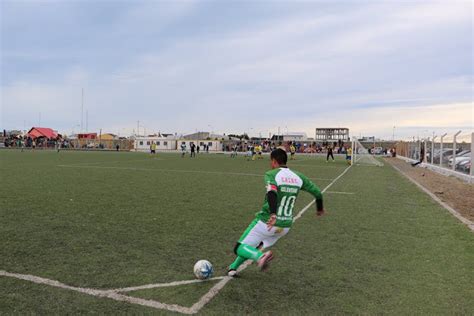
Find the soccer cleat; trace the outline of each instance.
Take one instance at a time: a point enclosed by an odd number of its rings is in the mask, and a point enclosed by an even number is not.
[[[238,270],[233,269],[229,269],[227,273],[227,276],[235,278],[240,276],[238,274],[237,271]]]
[[[259,266],[262,272],[267,271],[269,264],[273,258],[274,257],[272,251],[268,251],[264,253],[257,262],[258,268]]]

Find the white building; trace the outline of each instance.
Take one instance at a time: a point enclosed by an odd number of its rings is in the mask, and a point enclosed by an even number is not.
[[[156,143],[156,150],[177,150],[177,142],[174,136],[172,135],[166,137],[164,136],[138,136],[135,140],[134,145],[135,151],[149,151],[152,143]]]
[[[315,139],[316,141],[329,142],[336,142],[340,140],[343,141],[349,141],[349,129],[347,128],[337,127],[335,128],[316,128]]]

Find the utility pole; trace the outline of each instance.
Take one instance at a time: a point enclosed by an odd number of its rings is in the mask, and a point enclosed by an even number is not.
[[[84,106],[84,88],[82,88],[81,97],[81,134],[83,131],[83,118],[84,114],[83,116]]]
[[[139,119],[137,122],[137,138],[139,135]]]
[[[86,134],[88,131],[88,110],[86,110]]]

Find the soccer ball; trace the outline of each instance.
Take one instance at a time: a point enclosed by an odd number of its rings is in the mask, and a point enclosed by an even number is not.
[[[194,266],[194,273],[197,278],[202,280],[210,278],[213,274],[214,270],[212,265],[209,261],[205,260],[198,260]]]

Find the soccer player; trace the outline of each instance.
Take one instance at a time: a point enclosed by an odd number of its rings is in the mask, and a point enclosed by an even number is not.
[[[329,157],[331,157],[333,162],[335,161],[334,159],[333,152],[333,148],[331,144],[328,144],[327,149],[327,159],[326,163],[327,162],[329,161]]]
[[[263,206],[260,212],[257,213],[255,218],[242,235],[235,246],[234,251],[237,256],[235,260],[229,267],[228,276],[236,277],[238,267],[248,259],[256,261],[261,270],[265,271],[273,257],[272,251],[261,252],[261,247],[267,248],[273,245],[278,239],[287,234],[291,227],[293,222],[293,209],[295,202],[300,190],[308,192],[314,196],[316,200],[317,216],[322,216],[325,212],[323,206],[323,201],[322,194],[319,188],[305,176],[298,172],[290,170],[286,165],[287,161],[287,155],[285,151],[281,149],[277,149],[271,152],[271,170],[266,172],[264,178],[267,192]]]
[[[252,145],[252,151],[251,153],[252,161],[255,161],[256,157],[256,152],[258,148],[258,145]]]
[[[195,150],[195,144],[193,143],[190,144],[191,153],[190,158],[196,157]]]
[[[352,148],[353,147],[348,147],[346,151],[346,160],[349,165],[351,165]]]
[[[150,153],[151,155],[155,155],[156,153],[156,143],[153,141],[152,140],[150,147]]]
[[[248,162],[251,158],[252,160],[254,150],[253,147],[253,145],[251,144],[249,144],[247,150],[247,160]]]
[[[237,157],[237,148],[238,148],[237,144],[234,144],[232,148],[231,158],[233,158]]]
[[[290,153],[291,155],[290,158],[291,156],[290,160],[294,160],[295,158],[296,148],[293,143],[291,143],[290,148]]]
[[[186,143],[184,142],[182,142],[181,146],[181,150],[182,154],[181,152],[181,156],[183,159],[186,153]]]

